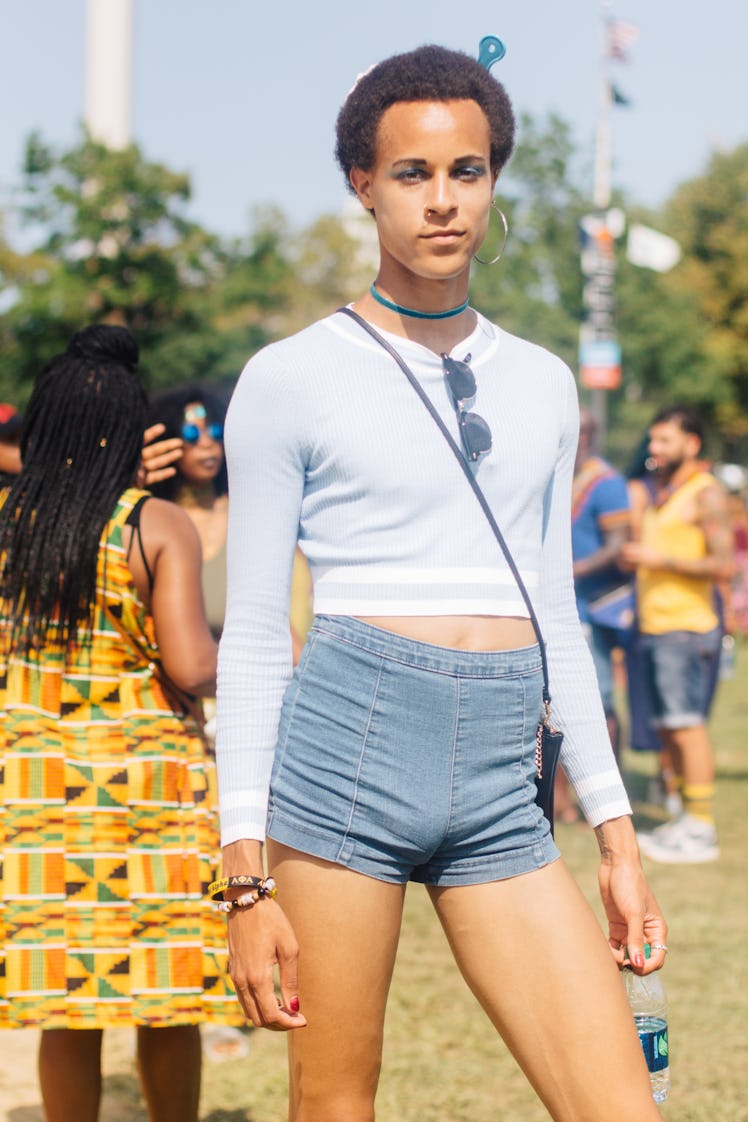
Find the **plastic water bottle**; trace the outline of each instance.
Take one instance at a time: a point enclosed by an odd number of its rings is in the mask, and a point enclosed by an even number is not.
[[[735,640],[733,635],[726,633],[722,637],[719,661],[719,678],[723,680],[731,679],[734,675],[735,671],[736,654],[735,649]]]
[[[664,1101],[669,1093],[670,1083],[668,1044],[667,1004],[664,988],[658,972],[644,976],[637,975],[627,966],[622,972],[625,988],[649,1070],[653,1097],[657,1103]],[[645,957],[649,957],[650,946],[645,945]]]

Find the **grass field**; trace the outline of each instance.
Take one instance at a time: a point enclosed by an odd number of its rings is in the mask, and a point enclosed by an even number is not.
[[[669,1000],[672,1091],[662,1110],[666,1122],[748,1122],[748,879],[745,866],[748,812],[748,645],[739,650],[736,677],[721,686],[711,724],[718,762],[718,818],[722,856],[719,862],[704,866],[665,866],[647,862],[648,875],[670,923],[668,965],[663,976]],[[544,1122],[548,1117],[458,975],[423,890],[413,885],[408,892],[400,952],[389,1005],[383,1072],[377,1104],[377,1122]],[[205,1063],[201,1122],[283,1122],[286,1116],[286,1068],[284,1039],[281,1035],[252,1031],[248,1058],[237,1062]],[[146,1122],[125,1042],[113,1058],[106,1080],[102,1122]],[[558,842],[576,877],[600,915],[596,884],[597,849],[590,829],[580,826],[559,826]],[[627,754],[623,765],[639,822],[644,824],[655,813],[641,801],[653,759]],[[8,1122],[36,1122],[41,1116],[36,1107],[9,1111]]]

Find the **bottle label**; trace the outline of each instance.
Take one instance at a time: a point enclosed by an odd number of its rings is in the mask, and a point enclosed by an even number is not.
[[[639,1036],[650,1073],[661,1071],[667,1069],[669,1064],[668,1045],[668,1034],[667,1025],[663,1022],[652,1024],[652,1019],[647,1018],[649,1025],[638,1027]]]

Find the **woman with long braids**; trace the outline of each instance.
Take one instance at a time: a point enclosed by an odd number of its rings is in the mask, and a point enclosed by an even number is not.
[[[593,668],[575,608],[570,545],[570,492],[579,422],[574,376],[558,358],[492,324],[468,304],[471,259],[499,256],[486,237],[497,178],[512,149],[514,122],[507,94],[484,67],[464,54],[430,46],[380,62],[357,81],[337,119],[337,156],[347,182],[376,224],[381,261],[371,287],[352,305],[253,356],[238,383],[226,421],[229,492],[228,607],[219,656],[218,747],[224,874],[213,890],[226,906],[233,978],[243,1007],[256,1024],[289,1032],[292,1122],[371,1122],[382,1052],[384,1014],[408,881],[424,882],[463,975],[556,1122],[653,1122],[661,1117],[617,968],[627,955],[640,975],[663,966],[667,926],[644,878],[626,794],[614,761]],[[600,844],[600,890],[610,928],[607,940],[559,854],[535,797],[535,738],[543,708],[541,651],[530,611],[467,478],[471,474],[481,487],[529,593],[546,644],[554,715],[564,733],[563,764]],[[297,534],[313,574],[316,619],[293,676],[284,610]],[[452,443],[450,447],[419,395],[423,394]]]
[[[221,917],[204,899],[214,873],[217,832],[214,772],[194,710],[198,697],[215,691],[216,646],[205,620],[200,587],[200,543],[185,512],[136,488],[147,402],[137,375],[137,346],[126,328],[96,325],[74,334],[65,353],[53,358],[38,378],[27,410],[22,438],[22,470],[5,493],[0,511],[0,753],[4,770],[0,944],[0,1027],[40,1027],[39,1072],[46,1122],[96,1122],[100,1101],[102,1031],[108,1027],[136,1026],[138,1067],[151,1122],[197,1122],[201,1055],[199,1023],[242,1023],[228,980]]]

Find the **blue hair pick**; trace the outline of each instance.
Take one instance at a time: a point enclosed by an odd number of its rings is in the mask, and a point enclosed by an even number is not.
[[[491,66],[502,59],[506,53],[506,48],[503,42],[496,36],[489,35],[482,38],[479,43],[478,62],[490,71]]]

